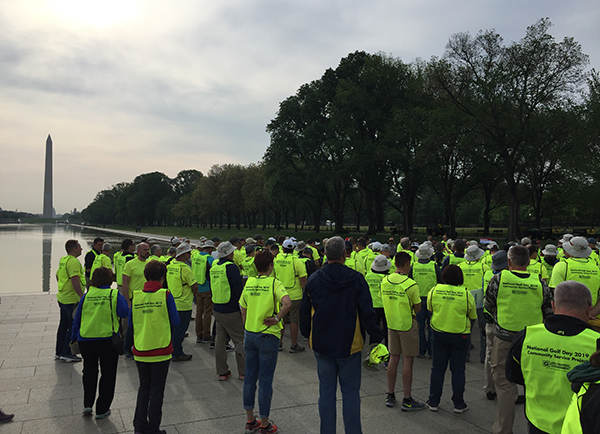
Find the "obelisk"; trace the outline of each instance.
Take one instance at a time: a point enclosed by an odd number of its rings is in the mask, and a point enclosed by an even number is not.
[[[50,135],[48,135],[46,143],[45,173],[44,182],[44,192],[43,215],[44,218],[53,218],[53,193],[52,182],[53,178],[52,173],[52,140]]]

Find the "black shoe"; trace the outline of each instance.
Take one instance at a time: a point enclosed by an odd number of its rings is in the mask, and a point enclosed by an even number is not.
[[[402,411],[417,411],[422,410],[425,408],[425,404],[422,403],[414,400],[411,396],[409,399],[403,398],[401,408]]]
[[[394,406],[396,402],[396,398],[394,393],[388,393],[386,399],[386,406],[389,407],[394,407]]]
[[[490,400],[495,400],[497,395],[496,392],[494,392],[488,391],[486,394],[487,399]]]
[[[5,423],[10,421],[14,418],[14,414],[10,414],[6,413],[1,410],[0,411],[0,423]]]

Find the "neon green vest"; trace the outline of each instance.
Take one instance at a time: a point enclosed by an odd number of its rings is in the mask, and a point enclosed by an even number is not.
[[[98,255],[97,255],[94,260],[92,266],[90,270],[90,278],[92,278],[93,274],[96,269],[101,267],[105,267],[111,270],[112,270],[112,265],[111,261],[109,257],[103,253],[102,253]]]
[[[376,273],[372,271],[368,271],[366,274],[365,279],[369,287],[373,304],[373,308],[382,308],[383,306],[382,300],[380,295],[381,289],[381,281],[387,275],[385,274]]]
[[[381,283],[381,297],[388,326],[391,330],[406,331],[411,330],[413,317],[413,304],[406,292],[410,288],[417,283],[406,276],[395,273],[394,274],[385,276]]]
[[[171,331],[169,315],[167,305],[167,290],[162,288],[155,292],[147,292],[141,291],[137,292],[132,302],[132,319],[134,334],[134,348],[138,351],[151,351],[169,348],[171,341]],[[140,361],[157,362],[171,359],[170,353],[165,355],[148,357],[135,356],[135,359]]]
[[[288,290],[295,286],[296,273],[295,272],[293,254],[279,254],[274,260],[274,265],[275,275],[277,279],[281,281]]]
[[[570,383],[566,375],[572,368],[588,360],[590,355],[596,351],[596,341],[600,336],[597,332],[587,329],[575,336],[568,336],[553,334],[542,324],[526,327],[525,335],[521,355],[521,367],[525,384],[526,401],[525,410],[528,419],[536,428],[549,433],[560,433],[564,418],[572,396]]]
[[[254,261],[255,257],[253,256],[246,256],[243,261],[244,275],[248,276],[249,277],[258,277],[258,272],[255,265],[254,266]]]
[[[456,286],[444,284],[437,284],[431,291],[429,304],[431,308],[432,315],[430,320],[432,329],[440,332],[458,334],[469,334],[471,331],[471,324],[468,315],[469,309],[469,305],[468,301],[469,293],[466,286]]]
[[[458,257],[453,254],[449,256],[449,261],[448,265],[459,265],[460,263],[465,261],[465,258],[463,257]]]
[[[566,412],[562,428],[561,434],[583,434],[583,432],[580,420],[583,397],[588,391],[591,385],[592,384],[600,384],[600,380],[595,383],[592,383],[587,382],[583,384],[578,393],[573,394],[571,402]]]
[[[122,286],[123,282],[123,269],[129,257],[133,257],[133,254],[128,252],[124,254],[123,252],[116,252],[114,256],[113,255],[115,273],[116,277],[117,284]]]
[[[235,266],[231,261],[227,261],[221,264],[219,259],[214,261],[210,269],[210,273],[212,296],[213,303],[220,304],[225,304],[229,302],[231,298],[231,290],[227,276],[227,272],[226,269],[228,265]]]
[[[458,264],[463,272],[464,280],[464,284],[471,292],[475,300],[476,306],[478,308],[483,308],[483,292],[482,288],[483,282],[483,278],[485,271],[487,271],[489,267],[480,261],[466,261],[466,260]]]
[[[530,261],[530,263],[527,268],[527,272],[531,274],[538,274],[540,277],[542,274],[542,268],[543,266],[539,259],[535,259],[537,260]]]
[[[58,279],[58,286],[57,301],[64,304],[72,304],[76,303],[81,299],[72,286],[71,277],[67,270],[67,266],[76,268],[79,272],[79,278],[81,290],[84,291],[86,285],[83,268],[78,259],[70,255],[66,255],[60,258],[58,269],[56,274]],[[77,261],[77,263],[69,263],[73,260]]]
[[[437,284],[437,278],[435,266],[435,262],[430,260],[427,264],[423,264],[417,261],[412,267],[412,278],[416,281],[419,286],[420,294],[421,297],[426,297],[431,289]]]
[[[199,254],[195,254],[191,260],[191,265],[195,278],[199,285],[203,285],[206,281],[206,272],[209,255]]]
[[[580,258],[566,258],[567,267],[566,280],[574,280],[585,284],[590,290],[592,297],[592,306],[596,304],[598,300],[598,291],[600,287],[600,270],[593,259],[586,258],[588,259]]]
[[[246,315],[245,330],[254,333],[266,333],[273,334],[280,338],[280,333],[283,328],[283,321],[278,323],[273,326],[268,327],[263,324],[264,319],[277,314],[280,310],[280,306],[276,299],[275,288],[276,278],[269,276],[270,277],[260,276],[262,277],[249,278],[244,289],[243,294],[247,307]]]
[[[119,330],[119,322],[116,313],[118,290],[109,288],[103,289],[91,286],[85,296],[81,312],[80,336],[84,338],[110,338],[114,332]]]
[[[508,331],[517,332],[528,326],[539,324],[543,322],[542,308],[543,298],[543,290],[541,282],[538,275],[531,274],[525,278],[518,277],[515,273],[505,269],[500,275],[500,283],[497,298],[497,322],[500,327]]]

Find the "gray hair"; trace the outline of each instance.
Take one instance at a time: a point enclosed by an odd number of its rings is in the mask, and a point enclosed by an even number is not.
[[[151,247],[150,251],[152,255],[155,255],[158,250],[162,250],[160,246],[161,245],[155,244]]]
[[[328,260],[337,261],[343,260],[344,256],[345,248],[345,242],[340,236],[336,236],[329,239],[325,247],[325,253],[328,259]]]
[[[102,247],[102,251],[104,252],[112,250],[112,245],[108,243],[104,243]]]
[[[530,255],[529,251],[526,247],[517,245],[512,247],[508,251],[508,258],[512,263],[513,265],[522,267],[528,265],[530,259]]]
[[[591,293],[588,287],[582,283],[571,280],[569,281],[564,281],[557,285],[554,291],[554,300],[555,308],[568,311],[574,311],[585,312],[588,307],[592,305],[592,298]]]

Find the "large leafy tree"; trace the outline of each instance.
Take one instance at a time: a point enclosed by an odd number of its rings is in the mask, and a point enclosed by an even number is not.
[[[489,151],[497,154],[500,158],[508,195],[509,211],[509,238],[516,236],[518,221],[518,188],[522,181],[532,146],[530,139],[535,128],[534,121],[540,112],[560,108],[568,110],[573,106],[575,98],[585,80],[585,69],[589,58],[582,53],[580,45],[572,38],[566,37],[559,43],[547,32],[551,25],[549,19],[542,19],[529,27],[523,39],[508,46],[503,45],[502,37],[493,31],[481,31],[474,37],[466,33],[459,33],[449,39],[444,60],[437,63],[436,78],[449,99],[470,118],[472,127],[482,135],[482,141],[490,147]]]

